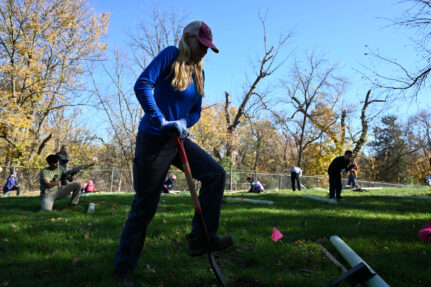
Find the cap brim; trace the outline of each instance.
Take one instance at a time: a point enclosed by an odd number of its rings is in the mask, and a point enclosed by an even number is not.
[[[219,51],[215,45],[210,41],[207,39],[202,38],[198,36],[197,37],[198,39],[201,43],[202,44],[207,47],[212,49],[215,53],[219,53]]]

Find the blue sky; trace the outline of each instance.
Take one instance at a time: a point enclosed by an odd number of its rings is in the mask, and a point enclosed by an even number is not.
[[[161,1],[129,0],[90,0],[97,12],[110,11],[110,32],[107,40],[110,48],[125,48],[126,32],[133,30],[135,24],[149,16],[155,4],[160,9],[174,9],[186,13],[186,21],[203,20],[213,29],[214,42],[220,51],[219,55],[209,52],[205,59],[206,85],[206,102],[210,103],[224,100],[224,91],[229,91],[234,98],[241,94],[248,73],[251,79],[252,61],[263,52],[262,29],[258,16],[259,12],[266,15],[267,32],[269,36],[269,42],[276,43],[280,33],[290,32],[293,36],[285,50],[286,54],[291,53],[300,60],[305,59],[305,55],[314,50],[331,64],[339,63],[338,74],[349,79],[351,83],[346,95],[347,101],[358,102],[370,87],[356,71],[363,64],[369,64],[369,56],[364,55],[368,50],[366,46],[385,55],[396,59],[405,65],[413,67],[416,63],[416,53],[412,48],[409,39],[411,32],[388,26],[388,19],[398,18],[409,5],[391,0],[378,0],[348,1],[336,0],[320,1],[316,0],[302,1],[287,0],[211,1],[179,1],[169,0]],[[418,106],[431,105],[430,99],[423,93],[419,98],[418,104],[398,106],[393,110],[401,115],[415,112]],[[281,79],[288,75],[290,61],[271,78],[271,86],[278,87]]]

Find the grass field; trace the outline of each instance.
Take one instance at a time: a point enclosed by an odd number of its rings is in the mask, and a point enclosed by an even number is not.
[[[402,189],[389,188],[362,193],[347,191],[342,194],[346,200],[336,205],[330,205],[303,198],[303,194],[327,196],[326,192],[318,190],[307,190],[293,192],[289,190],[243,195],[249,198],[275,201],[273,206],[234,202],[224,203],[222,213],[220,235],[232,234],[235,238],[235,247],[226,251],[215,253],[219,265],[230,286],[326,286],[342,273],[322,253],[320,243],[349,268],[329,241],[330,235],[338,235],[380,275],[391,286],[431,286],[431,245],[420,242],[417,235],[420,228],[431,219],[431,200],[391,198],[384,195],[426,195],[430,193],[428,188]],[[79,206],[73,210],[61,209],[67,205],[66,199],[57,202],[53,212],[39,212],[40,202],[39,197],[8,197],[0,199],[0,286],[118,286],[111,274],[113,257],[134,195],[130,194],[94,194],[83,198]],[[211,286],[216,283],[206,256],[192,258],[187,255],[187,245],[184,239],[189,230],[193,211],[191,199],[186,195],[162,196],[158,211],[147,232],[147,239],[136,274],[137,286]],[[285,235],[279,242],[273,242],[270,238],[274,225]],[[94,215],[85,214],[89,201],[96,202],[96,211]]]

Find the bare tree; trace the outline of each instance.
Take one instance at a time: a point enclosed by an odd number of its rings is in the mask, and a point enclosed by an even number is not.
[[[121,168],[129,172],[129,179],[133,178],[132,173],[132,165],[133,161],[136,135],[138,131],[139,123],[143,115],[143,111],[137,100],[133,90],[134,81],[150,61],[155,57],[165,48],[170,45],[177,45],[183,29],[183,16],[178,17],[175,13],[162,13],[155,8],[147,19],[151,19],[149,23],[141,21],[137,26],[134,32],[128,34],[131,55],[117,51],[112,52],[115,60],[112,66],[107,63],[102,63],[101,67],[109,84],[101,83],[99,79],[95,77],[94,73],[90,72],[90,76],[93,86],[92,92],[97,100],[97,105],[105,114],[109,123],[109,135],[112,139],[103,143],[109,148],[105,149],[110,153],[108,161],[113,165]],[[137,68],[133,64],[137,64]]]
[[[431,51],[429,47],[429,42],[431,38],[431,1],[425,0],[410,0],[402,2],[411,2],[412,6],[404,12],[402,16],[391,20],[391,25],[413,30],[412,38],[413,44],[416,48],[418,54],[423,59],[421,66],[414,68],[409,68],[404,64],[396,60],[383,55],[379,52],[371,51],[367,53],[377,60],[376,63],[372,63],[371,67],[366,67],[369,73],[364,73],[364,76],[370,80],[376,87],[383,88],[393,92],[399,92],[404,93],[410,91],[415,98],[422,89],[428,84],[428,80],[431,70],[431,66],[429,60],[431,55]],[[394,71],[393,74],[383,73],[376,67],[377,63],[385,65],[389,67]]]
[[[361,113],[360,117],[361,123],[361,130],[357,139],[355,139],[355,135],[351,137],[353,142],[355,143],[355,147],[353,150],[353,157],[356,158],[365,143],[366,142],[369,128],[370,120],[375,117],[367,117],[366,113],[369,108],[373,103],[384,102],[386,101],[384,100],[373,99],[371,96],[371,88],[367,93],[361,109]]]
[[[270,76],[279,69],[282,64],[287,60],[285,59],[279,60],[279,54],[284,47],[290,37],[289,35],[285,36],[284,35],[280,36],[278,43],[274,46],[268,44],[267,39],[267,35],[265,23],[265,19],[259,16],[263,29],[263,36],[264,52],[262,56],[258,61],[258,67],[253,81],[247,85],[244,93],[241,97],[239,106],[237,110],[234,114],[230,114],[231,96],[229,92],[225,92],[225,117],[227,125],[228,140],[226,148],[226,156],[231,157],[234,149],[234,140],[235,132],[240,122],[255,97],[263,99],[262,94],[259,94],[257,90],[262,81],[266,78]]]
[[[110,68],[103,63],[102,67],[111,84],[108,88],[104,88],[103,85],[97,82],[93,72],[89,72],[93,87],[93,94],[98,99],[98,103],[108,120],[110,128],[108,132],[112,139],[109,143],[104,143],[110,145],[109,151],[114,151],[112,159],[117,158],[111,164],[128,170],[131,179],[132,177],[132,165],[134,153],[135,139],[140,119],[142,116],[142,111],[136,99],[132,88],[127,83],[129,67],[126,63],[124,57],[116,51],[114,67]],[[116,154],[118,150],[120,154]]]
[[[133,33],[128,33],[129,43],[135,64],[136,62],[141,70],[145,69],[149,62],[154,58],[165,48],[170,45],[174,45],[177,46],[182,35],[185,17],[183,13],[178,13],[173,10],[169,12],[162,12],[155,6],[149,16],[143,19],[151,19],[148,22],[141,20]]]
[[[292,70],[291,77],[283,82],[284,89],[286,90],[286,94],[284,98],[280,99],[280,103],[284,103],[282,111],[279,104],[277,109],[271,109],[277,121],[284,131],[292,136],[296,144],[297,156],[297,165],[302,167],[303,161],[303,154],[307,147],[318,140],[325,134],[331,136],[336,141],[340,140],[332,135],[330,128],[341,118],[341,123],[343,123],[345,117],[345,113],[337,114],[335,111],[336,104],[345,91],[346,80],[335,76],[335,65],[328,67],[324,66],[325,61],[312,54],[308,58],[308,62],[305,68],[296,61]]]

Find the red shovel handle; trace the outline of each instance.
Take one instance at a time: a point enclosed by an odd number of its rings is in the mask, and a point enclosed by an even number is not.
[[[183,168],[183,172],[185,173],[186,179],[195,208],[195,211],[199,213],[202,211],[198,197],[195,187],[187,157],[185,151],[184,147],[183,142],[178,136],[176,132],[173,132],[173,134],[177,147],[181,163]]]

